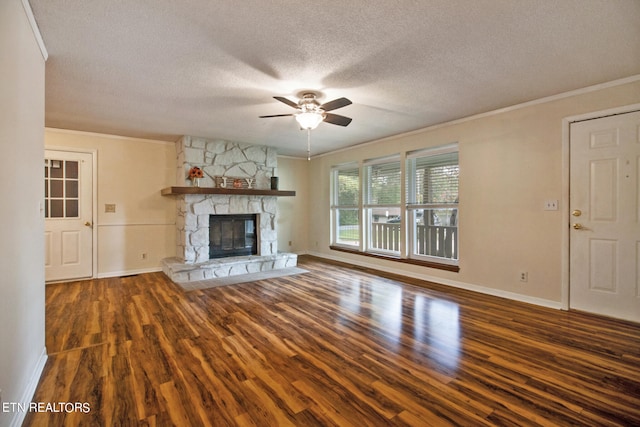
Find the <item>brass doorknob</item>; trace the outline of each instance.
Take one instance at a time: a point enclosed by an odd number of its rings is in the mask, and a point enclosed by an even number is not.
[[[90,227],[92,226],[92,223],[90,221],[86,221],[84,224],[85,226]]]
[[[583,225],[578,223],[574,223],[573,225],[572,223],[572,227],[577,230],[579,230],[583,228]]]
[[[573,216],[577,217],[581,216],[582,213],[581,210],[575,209],[577,210],[573,210],[572,213]]]

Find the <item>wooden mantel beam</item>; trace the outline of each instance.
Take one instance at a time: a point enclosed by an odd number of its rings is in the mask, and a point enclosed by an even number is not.
[[[172,187],[168,187],[161,190],[161,194],[164,196],[178,195],[195,194],[210,194],[233,195],[252,195],[275,196],[281,197],[284,196],[295,196],[297,192],[293,191],[274,190],[264,189],[243,189],[225,188],[203,187],[182,187],[174,186]]]

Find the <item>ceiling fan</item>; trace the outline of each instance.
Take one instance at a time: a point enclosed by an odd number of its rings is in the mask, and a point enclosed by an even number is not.
[[[298,110],[299,113],[258,116],[262,118],[283,117],[288,116],[295,116],[297,122],[299,123],[301,130],[308,130],[315,129],[322,121],[332,124],[342,126],[347,126],[352,122],[352,118],[326,112],[335,110],[353,104],[350,100],[343,97],[321,104],[317,100],[317,94],[310,92],[305,92],[297,103],[283,97],[275,96],[275,99]]]

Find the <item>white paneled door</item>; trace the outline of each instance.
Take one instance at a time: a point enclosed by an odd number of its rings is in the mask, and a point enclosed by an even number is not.
[[[46,150],[44,170],[45,196],[44,206],[45,222],[45,276],[47,281],[58,281],[92,277],[93,273],[93,195],[93,159],[91,153],[83,153]]]
[[[570,308],[633,321],[640,323],[640,177],[638,173],[640,166],[640,111],[573,123],[570,129],[570,296]]]

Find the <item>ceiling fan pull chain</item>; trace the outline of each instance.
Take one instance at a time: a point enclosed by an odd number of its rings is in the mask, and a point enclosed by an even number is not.
[[[309,129],[307,129],[307,147],[308,161],[310,161],[310,140],[311,130]]]

